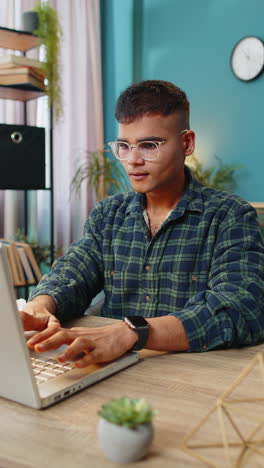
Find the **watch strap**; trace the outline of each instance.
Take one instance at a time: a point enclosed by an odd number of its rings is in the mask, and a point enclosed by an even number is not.
[[[124,319],[124,320],[130,329],[136,333],[138,337],[138,341],[134,344],[132,348],[130,348],[130,351],[138,351],[145,347],[146,344],[149,336],[150,326],[150,325],[146,320],[146,325],[140,326],[130,326],[130,322],[129,324],[130,318],[132,321],[132,317],[128,317],[129,322]]]

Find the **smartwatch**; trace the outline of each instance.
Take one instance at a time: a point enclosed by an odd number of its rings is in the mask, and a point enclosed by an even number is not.
[[[150,324],[141,316],[128,316],[124,318],[124,322],[128,325],[128,327],[136,333],[138,337],[138,341],[135,344],[130,350],[133,351],[137,351],[142,349],[146,345],[149,335],[150,328]]]

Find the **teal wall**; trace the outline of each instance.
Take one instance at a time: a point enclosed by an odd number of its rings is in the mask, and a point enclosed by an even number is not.
[[[238,188],[236,192],[249,201],[264,201],[264,159],[262,141],[263,130],[264,74],[252,82],[245,83],[236,79],[230,69],[230,55],[233,47],[238,40],[247,35],[256,35],[264,40],[264,0],[101,0],[102,18],[103,70],[105,119],[105,140],[110,141],[116,137],[116,124],[113,117],[115,100],[123,89],[133,82],[143,79],[162,79],[171,81],[185,90],[191,103],[191,125],[197,135],[196,155],[206,164],[214,163],[214,155],[219,156],[224,162],[241,166],[237,173]]]

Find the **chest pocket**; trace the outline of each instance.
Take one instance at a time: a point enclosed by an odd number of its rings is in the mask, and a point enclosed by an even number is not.
[[[183,308],[188,300],[203,290],[208,289],[208,273],[200,273],[195,271],[193,272],[169,272],[163,275],[159,282],[159,289],[160,303],[165,302],[173,308],[174,307],[179,310]]]

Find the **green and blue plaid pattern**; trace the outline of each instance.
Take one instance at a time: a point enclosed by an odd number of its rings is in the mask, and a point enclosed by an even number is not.
[[[147,318],[172,314],[179,318],[184,325],[189,341],[191,351],[203,351],[219,347],[235,347],[258,343],[264,339],[264,247],[254,208],[237,196],[207,188],[194,179],[187,170],[189,182],[182,199],[152,239],[143,216],[145,195],[138,193],[119,194],[98,203],[86,222],[82,239],[71,246],[66,254],[55,262],[51,272],[44,276],[32,295],[47,294],[53,297],[58,307],[57,316],[62,320],[77,317],[85,311],[96,294],[103,289],[105,293],[105,302],[101,315],[121,319],[127,315],[141,315]]]

